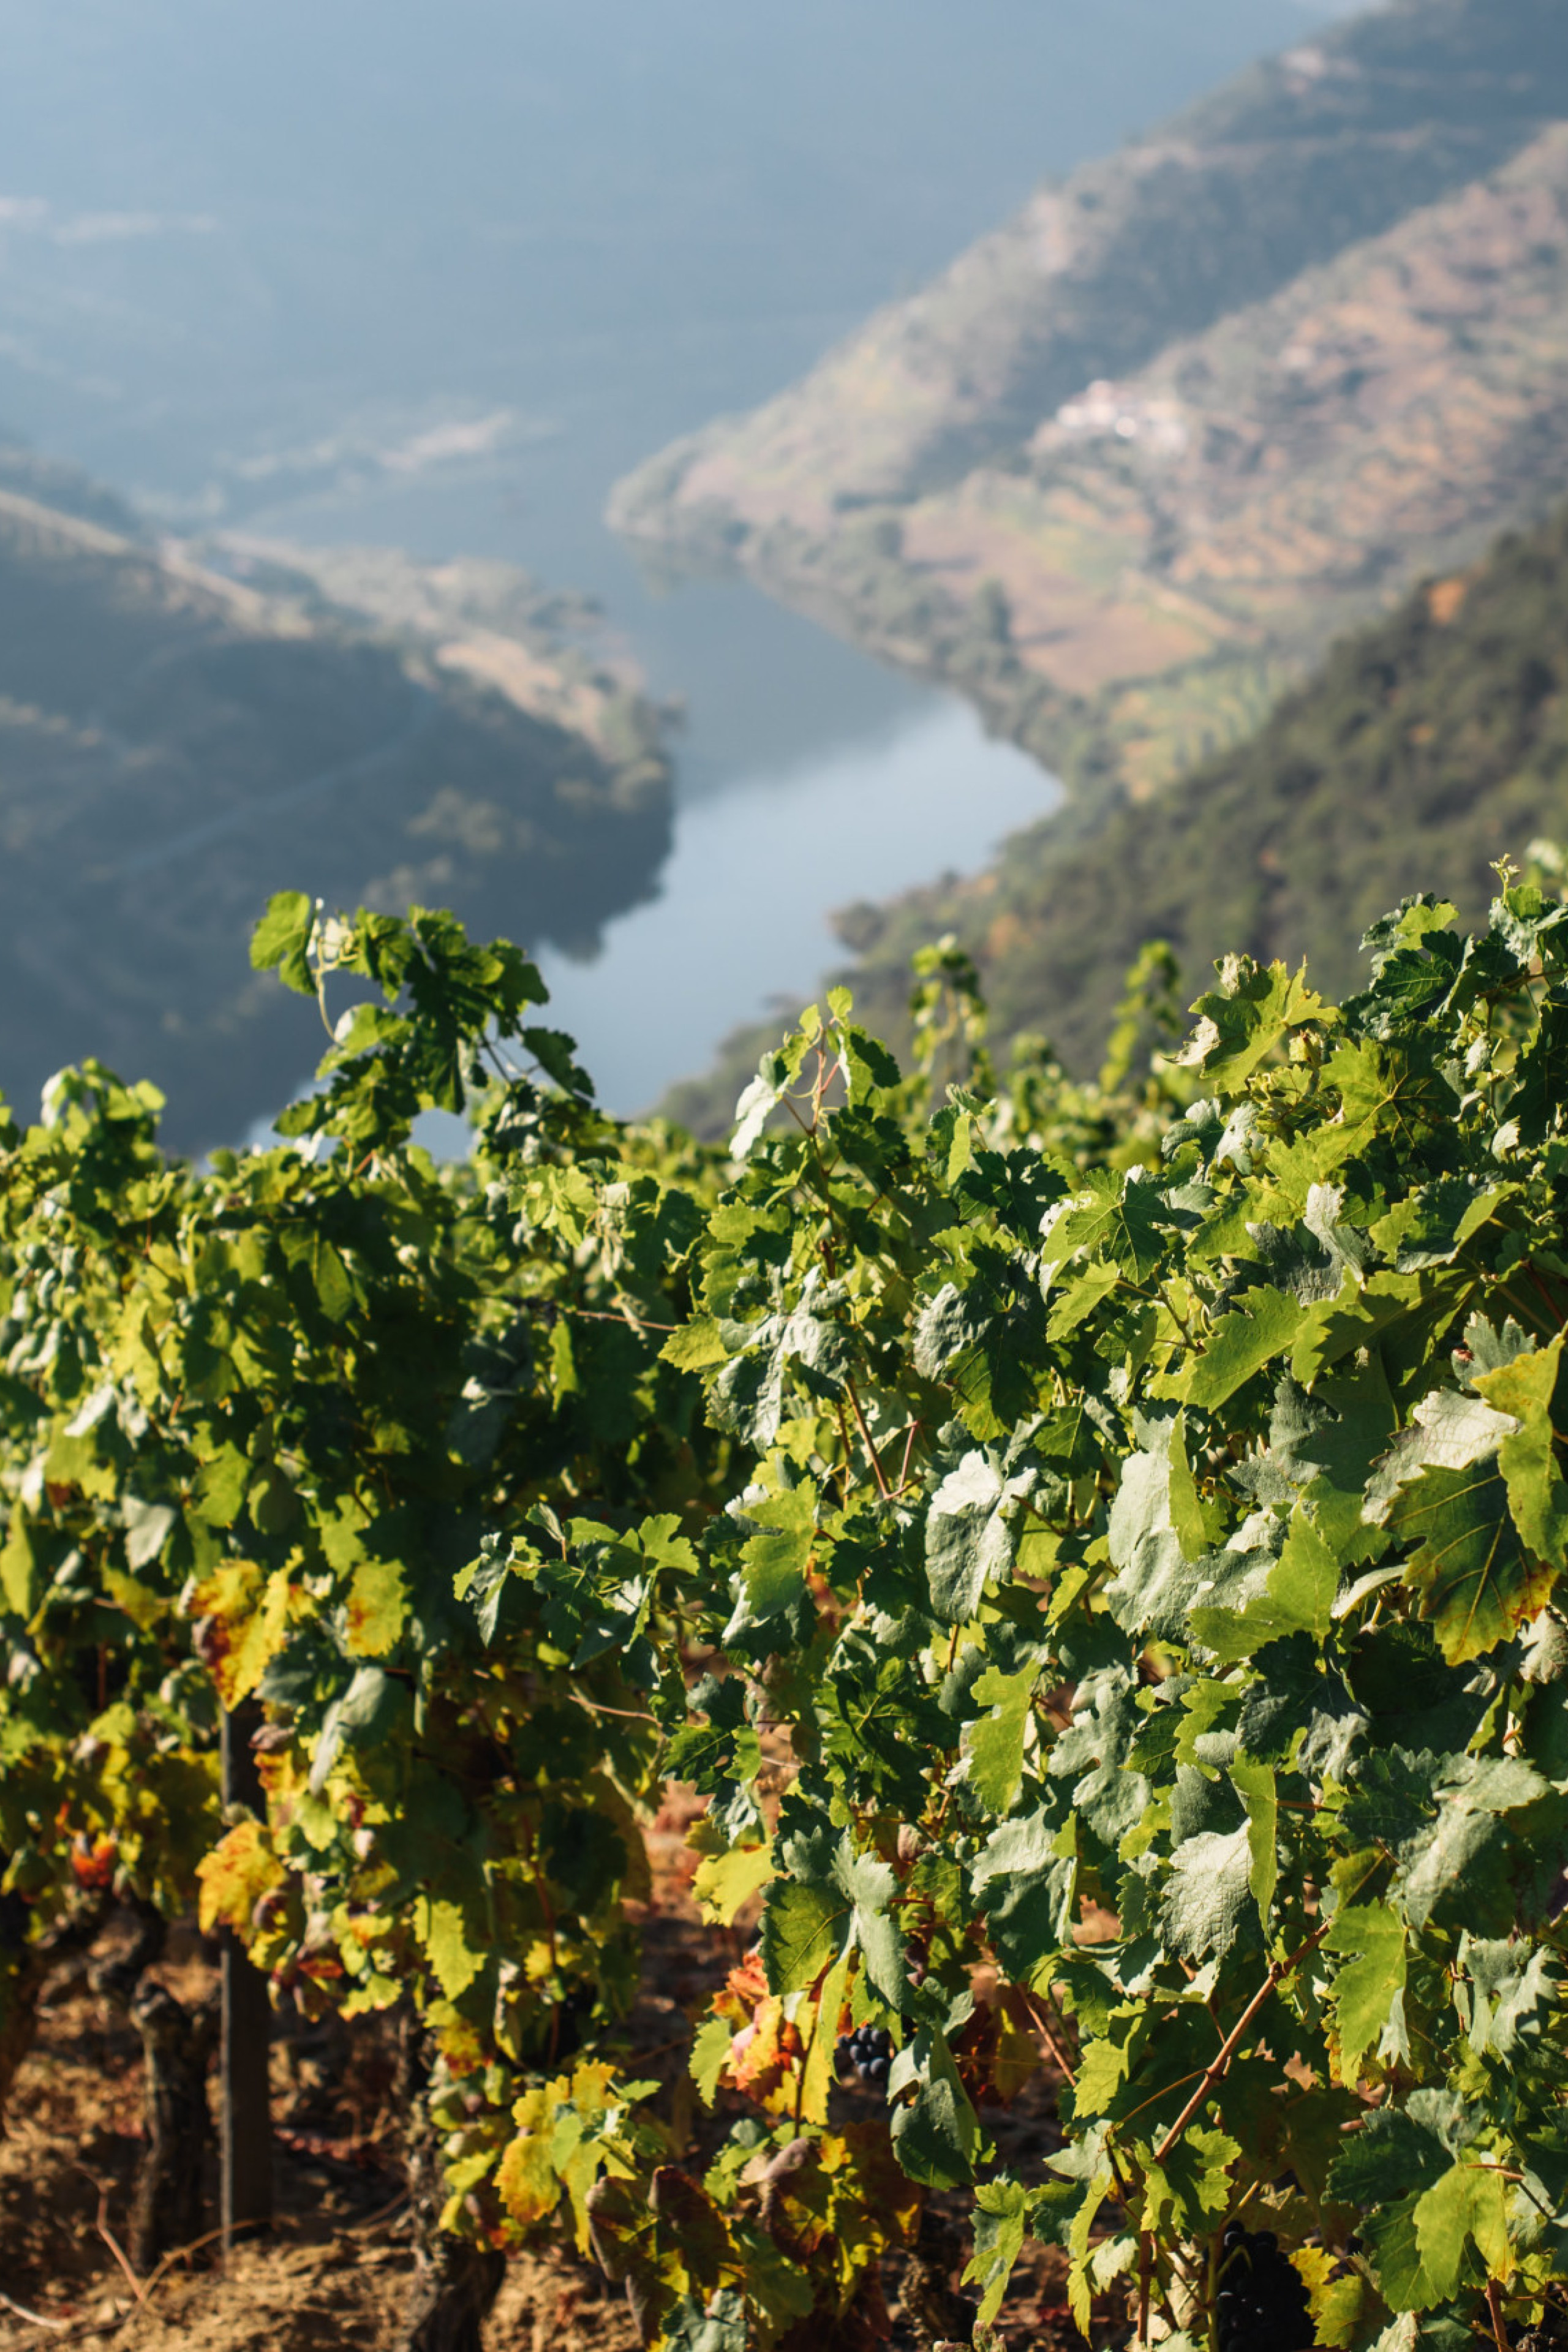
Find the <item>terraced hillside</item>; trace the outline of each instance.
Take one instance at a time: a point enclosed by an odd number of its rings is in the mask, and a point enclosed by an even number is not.
[[[1154,135],[1050,188],[922,295],[887,310],[801,383],[749,417],[722,421],[654,459],[618,488],[612,517],[626,533],[688,561],[733,563],[888,657],[964,687],[994,721],[1082,786],[1142,794],[1251,726],[1342,626],[1389,601],[1418,572],[1468,562],[1503,522],[1539,514],[1568,456],[1568,16],[1554,0],[1400,0],[1258,68]]]
[[[501,566],[423,568],[373,553],[323,560],[243,546],[192,551],[153,542],[101,493],[11,451],[0,467],[0,1087],[27,1108],[50,1070],[92,1049],[167,1090],[171,1139],[197,1146],[233,1138],[287,1097],[316,1050],[276,988],[253,982],[245,950],[248,928],[271,889],[304,886],[334,901],[451,904],[476,928],[568,945],[590,942],[604,921],[644,895],[668,845],[669,794],[656,713],[572,646],[574,610]]]
[[[1365,981],[1356,945],[1364,929],[1410,890],[1434,887],[1456,903],[1466,924],[1481,921],[1495,887],[1494,861],[1525,863],[1537,841],[1568,845],[1568,509],[1527,533],[1507,534],[1479,565],[1417,586],[1391,615],[1346,637],[1307,685],[1289,693],[1263,728],[1143,805],[1121,807],[1096,828],[1050,820],[1013,839],[993,868],[972,881],[934,887],[889,905],[848,909],[840,929],[860,961],[842,975],[882,1034],[903,1029],[913,950],[950,930],[977,957],[1001,1040],[1044,1032],[1070,1067],[1087,1075],[1102,1056],[1127,970],[1146,941],[1169,941],[1181,965],[1180,1006],[1202,992],[1215,957],[1240,947],[1263,961],[1309,958],[1316,984],[1331,995]],[[679,1093],[674,1108],[704,1129],[719,1132],[766,1040],[760,1032],[734,1040],[721,1069]]]

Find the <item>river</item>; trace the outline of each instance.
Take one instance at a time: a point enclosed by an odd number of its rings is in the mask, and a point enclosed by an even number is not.
[[[773,1011],[793,1016],[844,952],[830,926],[833,911],[952,873],[977,871],[1006,835],[1048,812],[1061,794],[1058,782],[1014,746],[987,738],[974,712],[956,698],[886,669],[740,581],[700,580],[658,593],[590,511],[580,515],[564,556],[603,602],[616,648],[630,650],[656,695],[679,701],[684,715],[674,734],[676,806],[673,845],[650,901],[610,922],[592,961],[577,961],[547,944],[538,956],[552,993],[551,1019],[571,1033],[607,1108],[626,1115],[652,1107],[673,1082],[700,1071],[731,1031]],[[264,512],[250,527],[300,539],[351,540],[520,557],[537,541],[528,528],[534,500],[473,485],[334,495]]]

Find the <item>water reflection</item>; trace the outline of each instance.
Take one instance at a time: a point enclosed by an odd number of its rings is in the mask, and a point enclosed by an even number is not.
[[[783,999],[793,1013],[842,954],[828,920],[832,908],[982,866],[1001,838],[1054,806],[1061,788],[1015,747],[987,740],[970,709],[945,697],[921,696],[919,707],[871,739],[833,745],[792,767],[757,770],[682,808],[658,898],[610,923],[598,959],[584,965],[547,950],[541,961],[552,991],[552,1018],[574,1034],[607,1107],[625,1115],[647,1106],[677,1079],[700,1070],[726,1034]]]

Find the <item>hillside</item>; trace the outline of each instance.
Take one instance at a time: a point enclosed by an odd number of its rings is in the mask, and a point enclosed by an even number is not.
[[[302,886],[348,904],[449,903],[479,929],[569,946],[591,944],[603,922],[645,896],[668,844],[669,793],[657,719],[627,682],[598,670],[568,635],[584,615],[502,565],[423,567],[372,551],[323,557],[235,542],[197,550],[155,542],[94,486],[13,449],[0,455],[0,1088],[25,1108],[52,1069],[91,1050],[169,1092],[171,1140],[195,1147],[235,1137],[289,1096],[314,1055],[307,1023],[248,971],[245,938],[270,890]]]
[[[840,929],[861,960],[847,978],[875,1026],[901,1031],[913,949],[951,929],[977,957],[1000,1035],[1045,1032],[1070,1068],[1088,1074],[1101,1056],[1126,971],[1146,940],[1168,940],[1181,961],[1183,1004],[1202,992],[1215,958],[1232,949],[1311,964],[1315,983],[1331,997],[1365,981],[1356,945],[1364,929],[1410,890],[1430,888],[1452,898],[1467,924],[1481,920],[1495,887],[1494,860],[1523,861],[1534,839],[1568,841],[1568,509],[1530,532],[1506,535],[1480,565],[1412,591],[1394,614],[1338,644],[1310,684],[1289,694],[1260,730],[1142,806],[1124,806],[1089,835],[1053,820],[1014,838],[994,868],[972,882],[937,887],[885,907],[849,909]],[[732,1041],[721,1073],[681,1091],[675,1108],[706,1130],[721,1129],[764,1041],[761,1032]]]
[[[746,418],[721,421],[655,458],[618,488],[611,518],[627,534],[681,561],[734,564],[885,656],[961,686],[1006,730],[1081,787],[1145,793],[1249,727],[1346,624],[1386,604],[1412,576],[1470,561],[1502,523],[1537,515],[1568,448],[1568,22],[1557,0],[1401,0],[1258,67],[1157,132],[1050,187],[920,296],[883,311],[801,383]]]

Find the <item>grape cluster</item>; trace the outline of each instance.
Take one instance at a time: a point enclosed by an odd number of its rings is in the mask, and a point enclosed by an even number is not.
[[[890,2035],[886,2030],[864,2024],[837,2041],[834,2056],[835,2071],[843,2079],[852,2072],[863,2084],[885,2093],[891,2063],[893,2044]]]
[[[1305,2284],[1270,2231],[1250,2233],[1237,2222],[1226,2227],[1222,2239],[1222,2261],[1216,2301],[1218,2352],[1308,2352],[1316,2341]]]

